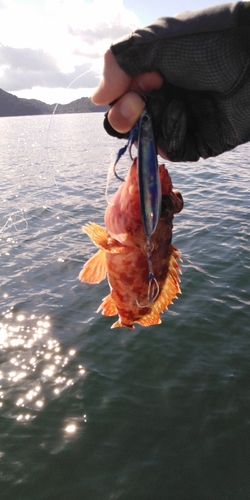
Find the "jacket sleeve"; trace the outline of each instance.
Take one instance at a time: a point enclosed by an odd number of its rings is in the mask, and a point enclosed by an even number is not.
[[[173,18],[163,17],[151,25],[138,30],[113,44],[111,49],[120,67],[128,74],[132,76],[155,70],[160,72],[164,80],[163,88],[153,93],[153,99],[148,98],[155,125],[156,139],[173,161],[195,161],[202,157],[215,156],[250,140],[250,2],[239,2],[214,7],[200,11],[183,13]]]

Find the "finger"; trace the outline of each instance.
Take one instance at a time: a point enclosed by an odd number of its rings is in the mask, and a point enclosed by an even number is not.
[[[91,100],[94,104],[99,105],[104,105],[108,104],[121,96],[129,89],[132,79],[132,78],[123,71],[117,63],[115,58],[110,49],[106,53],[104,57],[104,63],[103,78],[98,87],[92,96]]]
[[[144,108],[145,104],[144,102],[138,94],[134,92],[128,92],[117,101],[111,108],[108,114],[108,120],[111,126],[117,131],[121,133],[128,133],[135,124],[139,118]]]
[[[165,149],[158,144],[157,145],[157,154],[162,157],[162,158],[167,160],[170,161],[172,160],[169,158],[167,153]]]
[[[144,102],[140,95],[134,92],[128,92],[120,98],[111,108],[108,115],[108,121],[113,128],[119,132],[124,134],[131,130],[131,129],[139,118],[145,106]],[[160,88],[164,80],[158,72],[154,71],[155,72],[141,74],[133,78],[130,83],[131,90],[144,94],[151,92],[154,89]]]
[[[130,86],[130,88],[139,92],[144,93],[149,93],[153,90],[155,89],[159,89],[162,85],[163,83],[163,79],[159,72],[155,71],[151,71],[153,72],[149,72],[138,75],[132,79]]]

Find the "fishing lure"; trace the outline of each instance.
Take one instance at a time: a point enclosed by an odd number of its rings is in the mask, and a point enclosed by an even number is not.
[[[151,237],[157,226],[160,218],[162,197],[161,186],[153,129],[151,117],[147,110],[144,110],[140,118],[129,134],[127,144],[119,150],[114,165],[114,172],[117,178],[121,180],[116,171],[116,166],[122,155],[126,152],[128,148],[131,156],[131,149],[133,144],[137,141],[138,151],[138,158],[137,163],[140,206],[142,221],[146,239],[145,247],[145,251],[147,255],[149,272],[149,279],[147,303],[141,304],[137,301],[138,306],[143,307],[149,306],[157,297],[159,293],[159,286],[154,274],[152,263],[152,256],[153,246],[151,242]]]
[[[142,220],[146,239],[145,249],[147,254],[149,273],[148,302],[146,305],[150,305],[157,297],[159,293],[159,286],[154,274],[152,264],[152,254],[153,246],[151,242],[151,237],[157,227],[160,217],[162,197],[161,185],[157,157],[152,122],[149,114],[145,109],[140,118],[138,132],[138,177],[140,204]],[[145,304],[138,304],[145,308]]]
[[[162,196],[161,191],[161,187],[159,171],[156,151],[152,123],[150,116],[148,112],[144,111],[141,116],[138,131],[138,176],[140,200],[141,212],[144,230],[148,243],[158,224],[160,216]]]

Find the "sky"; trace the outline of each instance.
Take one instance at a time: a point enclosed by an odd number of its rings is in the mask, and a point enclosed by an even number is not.
[[[0,88],[19,97],[39,99],[50,104],[57,103],[67,103],[79,98],[91,96],[100,81],[103,65],[103,55],[113,41],[140,27],[149,24],[159,17],[164,16],[173,16],[182,11],[199,9],[228,2],[220,0],[63,0],[0,0]]]

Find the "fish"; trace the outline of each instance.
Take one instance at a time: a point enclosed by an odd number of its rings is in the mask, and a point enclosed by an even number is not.
[[[80,280],[89,284],[98,284],[107,278],[111,292],[103,300],[97,311],[106,316],[119,316],[110,328],[123,327],[134,329],[134,324],[145,326],[161,324],[161,315],[168,307],[181,291],[179,285],[181,272],[179,263],[181,259],[179,251],[172,243],[173,216],[182,210],[184,202],[181,193],[173,188],[172,181],[168,171],[164,164],[158,166],[158,170],[161,189],[161,203],[158,222],[150,233],[150,257],[154,278],[154,282],[157,286],[157,292],[154,297],[149,300],[149,265],[147,243],[148,238],[145,232],[141,210],[140,187],[138,176],[138,159],[135,158],[124,181],[120,186],[107,206],[104,218],[105,228],[93,222],[88,222],[83,228],[83,232],[87,234],[98,248],[97,253],[86,262],[79,275]]]

